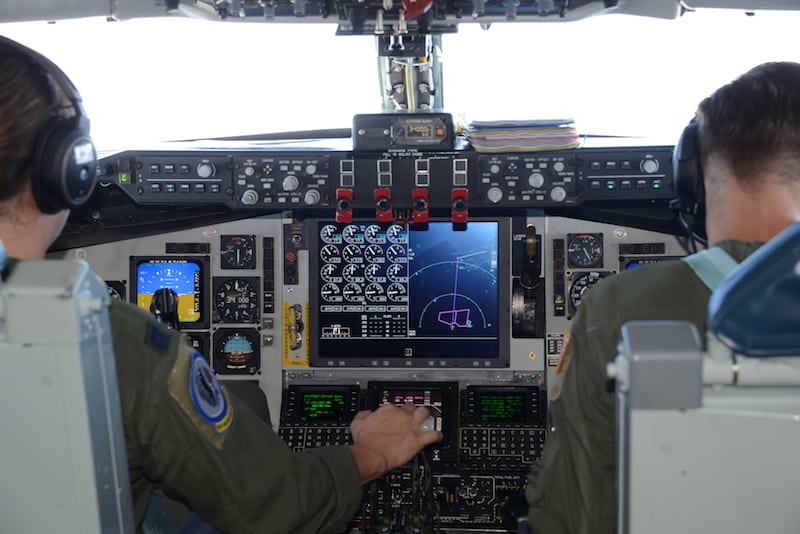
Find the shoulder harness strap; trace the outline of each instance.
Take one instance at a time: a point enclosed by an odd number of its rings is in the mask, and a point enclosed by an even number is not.
[[[681,259],[688,264],[696,274],[712,292],[717,288],[722,281],[726,277],[740,264],[724,250],[719,247],[714,247],[683,258]]]

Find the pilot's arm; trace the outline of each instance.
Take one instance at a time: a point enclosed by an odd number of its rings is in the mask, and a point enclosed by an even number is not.
[[[110,313],[134,506],[138,523],[144,517],[151,480],[183,496],[200,516],[225,532],[313,533],[342,531],[359,506],[362,496],[361,478],[354,457],[347,446],[327,447],[300,453],[294,452],[246,405],[220,387],[206,360],[182,341],[180,334],[157,323],[150,314],[129,304],[114,302]]]

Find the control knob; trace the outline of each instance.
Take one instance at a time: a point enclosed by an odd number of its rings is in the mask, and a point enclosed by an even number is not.
[[[307,205],[316,205],[321,200],[321,196],[319,192],[315,189],[309,189],[304,196],[304,203]]]
[[[197,173],[199,177],[204,178],[208,178],[214,176],[215,172],[215,168],[214,165],[208,162],[204,162],[197,165]]]
[[[657,172],[659,168],[659,164],[658,160],[648,158],[643,160],[640,165],[642,172],[648,174],[652,174]]]
[[[241,199],[241,203],[245,205],[253,205],[257,203],[259,199],[259,196],[257,192],[251,189],[246,189],[242,195]]]
[[[499,202],[503,197],[503,193],[501,189],[497,187],[491,187],[487,192],[487,198],[490,202],[495,204]]]
[[[551,190],[550,195],[551,199],[556,202],[561,202],[565,200],[567,195],[566,190],[560,186],[556,186]]]
[[[535,189],[541,188],[544,184],[545,178],[541,173],[535,172],[530,175],[528,179],[529,185]]]
[[[300,183],[297,177],[293,175],[287,175],[283,180],[282,184],[283,190],[288,192],[297,190],[300,185]]]

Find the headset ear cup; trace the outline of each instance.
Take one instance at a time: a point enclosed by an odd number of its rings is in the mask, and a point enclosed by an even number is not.
[[[34,155],[31,177],[33,194],[39,208],[45,213],[52,214],[65,209],[70,209],[81,205],[88,199],[95,185],[96,163],[96,153],[90,137],[81,129],[76,127],[73,122],[55,117],[48,122],[39,137]]]
[[[684,129],[675,147],[673,154],[673,166],[675,191],[680,203],[681,210],[690,213],[696,213],[702,200],[703,194],[703,179],[700,161],[698,133],[698,124],[693,120]]]

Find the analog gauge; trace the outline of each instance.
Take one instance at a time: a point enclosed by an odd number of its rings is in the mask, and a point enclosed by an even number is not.
[[[105,281],[108,293],[112,299],[117,300],[124,301],[126,300],[125,293],[126,295],[125,287],[124,283],[120,281]]]
[[[363,263],[364,259],[361,253],[361,248],[357,245],[353,244],[349,244],[343,249],[342,253],[342,257],[346,263]]]
[[[325,263],[341,263],[341,258],[339,250],[335,245],[329,244],[323,247],[320,251],[320,259]]]
[[[255,235],[222,235],[220,238],[220,266],[224,269],[255,269],[256,257]]]
[[[382,282],[386,280],[386,277],[380,275],[382,267],[380,264],[373,264],[375,263],[366,265],[364,272],[364,275],[367,281],[374,282]]]
[[[406,254],[406,250],[404,246],[397,244],[393,244],[388,248],[386,252],[386,256],[389,261],[393,263],[407,263],[408,259]]]
[[[341,235],[335,225],[329,224],[322,227],[320,231],[320,238],[324,243],[328,243],[332,244],[341,243]]]
[[[403,226],[401,225],[393,224],[387,229],[386,234],[387,240],[392,243],[408,243],[408,235]]]
[[[342,237],[344,241],[348,243],[358,244],[364,242],[364,233],[360,229],[358,225],[352,224],[345,227],[342,231]]]
[[[400,264],[391,264],[387,269],[387,277],[390,281],[394,282],[403,283],[407,282],[406,269],[406,265]]]
[[[364,237],[366,242],[380,244],[385,243],[386,237],[384,233],[382,233],[380,225],[375,224],[370,224],[364,231]]]
[[[568,297],[569,299],[570,313],[574,315],[581,300],[587,290],[598,282],[603,278],[611,274],[607,272],[585,272],[587,273],[582,273],[575,277],[571,284]]]
[[[342,293],[346,301],[353,302],[363,302],[363,290],[361,286],[357,284],[353,283],[349,283],[344,286]]]
[[[324,264],[320,270],[320,276],[323,281],[328,282],[337,282],[341,281],[341,277],[337,276],[336,275],[337,266],[333,264]]]
[[[255,323],[259,319],[258,278],[229,278],[229,279],[215,279],[215,292],[214,301],[217,314],[222,322],[247,323]]]
[[[586,268],[596,266],[601,263],[603,256],[602,234],[576,234],[569,237],[567,253],[569,261],[571,267]]]
[[[393,302],[408,302],[407,293],[405,286],[398,283],[393,283],[388,286],[386,290],[386,294],[389,300]]]
[[[385,260],[382,247],[373,243],[372,245],[368,245],[364,251],[364,257],[368,262],[373,263],[383,263]]]
[[[380,284],[375,283],[371,283],[366,286],[364,293],[367,301],[372,302],[386,302],[386,297],[384,289]]]
[[[214,336],[214,369],[220,373],[243,373],[254,374],[260,369],[260,359],[258,339],[258,332],[251,330],[219,329]]]
[[[323,285],[320,289],[320,295],[322,299],[328,302],[342,302],[341,290],[337,284],[328,283]]]
[[[342,275],[345,281],[357,283],[362,283],[364,280],[361,270],[361,266],[357,264],[348,264],[344,266],[342,271]]]

